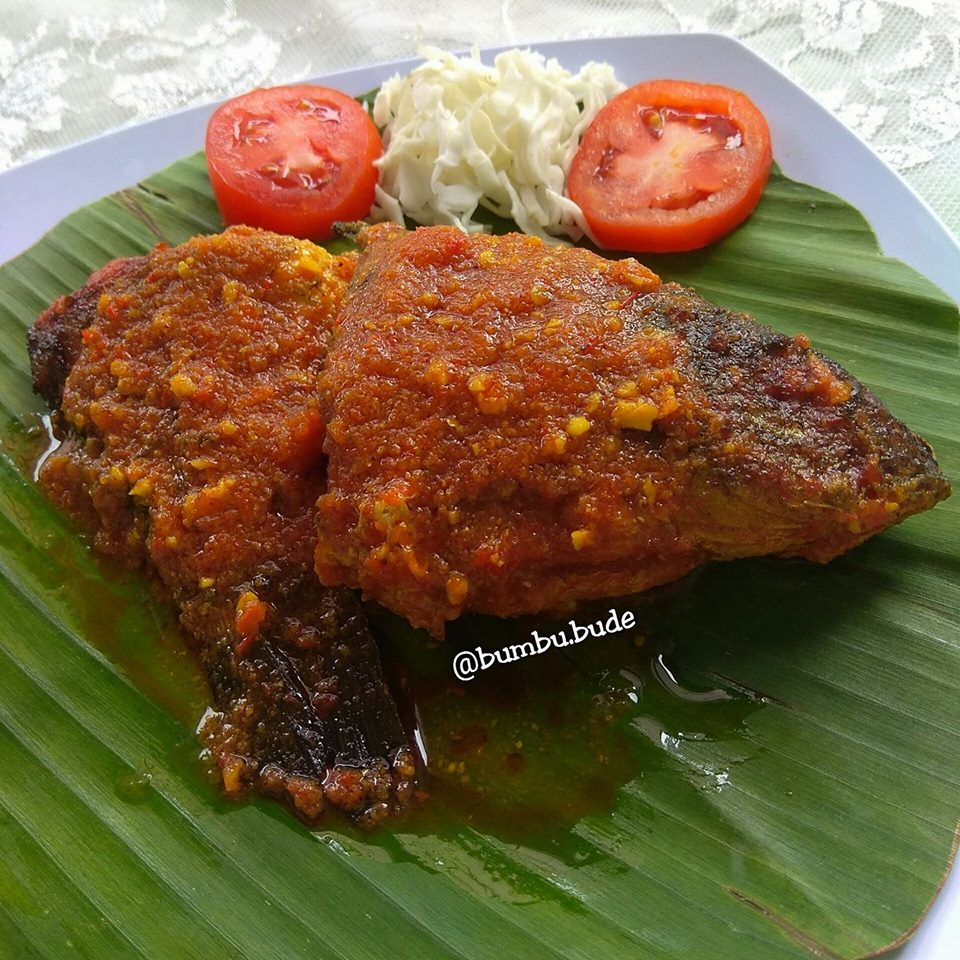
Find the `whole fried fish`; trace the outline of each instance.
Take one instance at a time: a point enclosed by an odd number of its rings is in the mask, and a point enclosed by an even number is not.
[[[320,382],[329,482],[319,501],[316,568],[324,584],[349,584],[435,634],[465,609],[504,616],[541,611],[579,599],[635,592],[675,579],[705,561],[764,555],[827,561],[909,515],[931,508],[951,492],[929,448],[842,367],[813,350],[805,335],[787,337],[659,278],[635,260],[607,260],[584,249],[548,247],[531,237],[466,235],[446,226],[406,230],[388,223],[359,231],[362,250]]]
[[[55,411],[62,444],[41,466],[39,481],[53,501],[90,531],[99,550],[155,571],[167,596],[175,602],[208,677],[217,709],[203,727],[209,750],[229,793],[246,785],[288,798],[303,816],[313,819],[332,804],[367,826],[406,806],[414,792],[414,766],[362,607],[350,590],[322,588],[314,575],[315,502],[324,485],[323,424],[316,397],[330,326],[352,272],[355,257],[333,257],[312,244],[245,227],[109,264],[76,293],[60,299],[36,321],[28,336],[35,386]]]

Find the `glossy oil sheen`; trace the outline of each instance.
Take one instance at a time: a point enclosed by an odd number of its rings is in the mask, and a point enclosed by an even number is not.
[[[543,634],[569,628],[569,618],[526,617],[508,621],[470,616],[450,626],[448,640],[439,643],[383,610],[372,610],[387,676],[411,737],[415,731],[427,757],[421,785],[429,798],[403,828],[454,831],[462,821],[514,842],[550,839],[588,815],[610,812],[619,789],[637,776],[664,766],[665,754],[685,763],[686,747],[735,739],[741,722],[762,700],[744,691],[687,691],[664,666],[665,654],[656,638],[672,605],[689,596],[696,573],[680,583],[645,595],[583,605],[570,615],[597,632],[614,609],[621,618],[629,609],[638,621],[634,629],[602,637],[590,636],[580,645],[495,667],[468,684],[456,680],[451,669],[452,654],[461,647],[503,646],[528,640],[533,629]],[[58,590],[77,618],[83,633],[139,688],[187,728],[195,728],[210,696],[172,610],[143,571],[121,570],[104,557],[95,558],[95,579],[72,563],[57,574]],[[56,442],[46,424],[37,424],[11,449],[26,474],[35,475],[37,465]],[[118,779],[118,795],[138,803],[149,789],[152,776],[145,768]],[[688,761],[705,788],[723,789],[730,771]],[[692,712],[683,708],[703,696],[726,702],[711,711]],[[49,544],[59,557],[72,555],[65,542]],[[198,740],[195,776],[206,780]]]

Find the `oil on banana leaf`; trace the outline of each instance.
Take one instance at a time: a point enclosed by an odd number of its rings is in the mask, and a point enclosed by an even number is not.
[[[583,610],[578,621],[605,617],[610,606],[635,612],[637,629],[490,671],[468,685],[454,682],[450,658],[461,646],[497,647],[551,621],[466,619],[437,645],[385,614],[377,619],[392,680],[415,691],[431,769],[424,809],[395,829],[360,835],[337,820],[311,831],[270,801],[226,802],[204,773],[193,728],[208,699],[168,609],[154,600],[145,579],[98,561],[32,483],[32,466],[44,439],[40,403],[31,393],[24,333],[38,312],[109,259],[221,227],[199,154],[71,216],[0,273],[0,958],[383,958],[709,958],[713,960],[862,957],[896,942],[914,926],[939,888],[952,855],[960,802],[960,497],[891,530],[826,566],[757,560],[715,565],[665,589]],[[804,331],[933,445],[948,477],[960,479],[960,387],[956,306],[913,270],[882,256],[864,219],[843,201],[775,174],[756,214],[731,237],[704,252],[647,259],[655,270],[788,332]]]

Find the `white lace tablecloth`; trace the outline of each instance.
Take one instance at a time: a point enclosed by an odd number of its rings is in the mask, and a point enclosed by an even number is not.
[[[379,0],[153,0],[84,0],[4,0],[0,28],[0,170],[109,129],[162,115],[186,105],[221,98],[250,88],[412,55],[423,41],[451,48],[529,43],[538,40],[661,32],[715,31],[737,36],[818,98],[901,172],[955,233],[960,235],[960,0],[549,0],[383,2]]]

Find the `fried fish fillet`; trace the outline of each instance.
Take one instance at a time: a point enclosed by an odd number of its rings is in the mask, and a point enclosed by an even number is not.
[[[316,396],[331,322],[352,273],[355,257],[334,257],[308,243],[244,227],[107,265],[78,293],[62,298],[38,319],[28,335],[35,386],[57,413],[63,444],[43,465],[38,479],[51,499],[92,533],[100,551],[155,570],[167,595],[176,603],[210,681],[217,711],[204,728],[210,752],[230,793],[249,783],[263,791],[288,797],[301,814],[312,819],[329,803],[369,825],[405,805],[413,794],[413,759],[381,672],[378,654],[359,602],[350,591],[323,588],[314,576],[315,502],[324,485],[323,422]]]
[[[951,492],[926,443],[888,413],[877,398],[838,365],[812,349],[806,336],[787,337],[659,278],[633,259],[610,261],[581,248],[550,248],[524,235],[468,236],[445,226],[406,231],[394,224],[361,231],[362,250],[321,380],[322,411],[327,423],[328,484],[319,501],[316,568],[324,584],[348,584],[437,635],[465,609],[504,616],[541,611],[573,600],[639,591],[677,578],[706,561],[765,555],[828,561],[888,526],[935,505]]]

